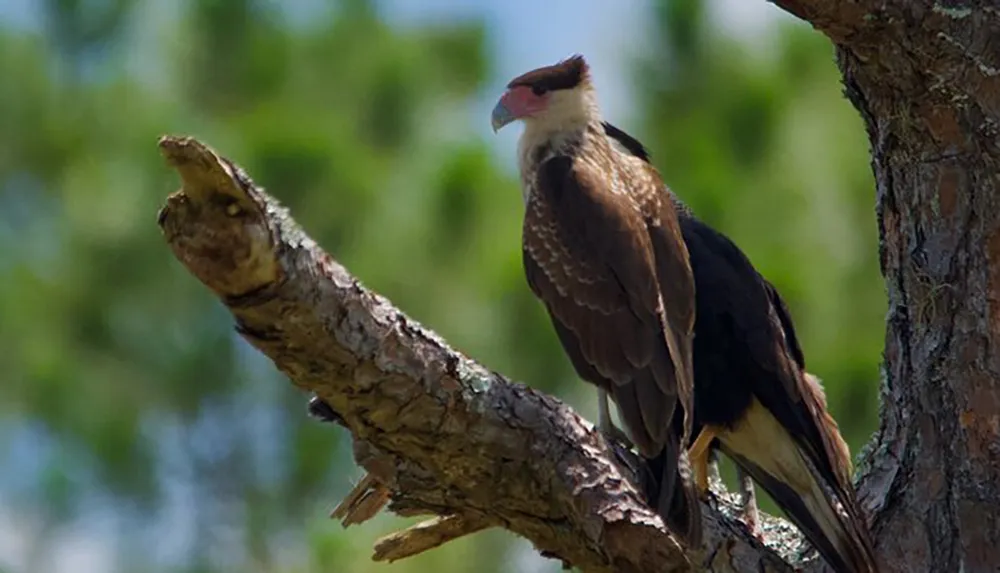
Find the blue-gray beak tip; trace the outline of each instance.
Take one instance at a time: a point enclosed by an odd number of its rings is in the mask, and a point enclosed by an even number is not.
[[[508,108],[501,102],[494,107],[491,116],[491,123],[494,133],[498,132],[502,128],[513,121],[515,118]]]

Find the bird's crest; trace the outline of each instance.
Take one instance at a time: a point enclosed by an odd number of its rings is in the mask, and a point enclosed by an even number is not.
[[[550,91],[574,88],[582,84],[590,81],[590,75],[589,66],[582,55],[577,54],[555,64],[534,69],[511,80],[507,86],[509,88],[524,86],[543,91]]]

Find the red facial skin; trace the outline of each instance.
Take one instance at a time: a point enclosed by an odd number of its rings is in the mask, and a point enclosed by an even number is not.
[[[516,119],[520,119],[531,116],[544,110],[549,98],[549,94],[535,95],[530,87],[524,86],[518,86],[508,90],[501,98],[500,101],[512,114]]]
[[[494,130],[498,130],[507,124],[520,119],[530,117],[544,110],[548,104],[549,94],[536,95],[529,86],[517,86],[507,90],[500,99],[493,111],[492,118]]]

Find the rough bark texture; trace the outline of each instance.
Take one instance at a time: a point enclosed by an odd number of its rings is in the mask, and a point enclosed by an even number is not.
[[[177,258],[224,302],[235,316],[237,330],[281,369],[293,383],[324,398],[354,436],[356,461],[393,491],[393,507],[398,513],[449,516],[414,532],[405,542],[390,539],[379,545],[382,552],[407,554],[407,543],[426,547],[488,526],[502,526],[531,540],[541,552],[590,572],[645,572],[692,571],[704,562],[710,571],[789,571],[780,558],[757,543],[738,521],[706,508],[704,552],[686,554],[646,505],[637,488],[633,462],[625,452],[610,449],[595,428],[559,401],[494,373],[466,358],[366,288],[300,231],[283,208],[254,184],[238,167],[192,139],[167,137],[160,141],[161,150],[182,177],[184,189],[170,196],[158,220]],[[797,534],[775,521],[768,523],[776,549],[790,555],[801,546]],[[730,510],[732,500],[722,499],[719,504]]]
[[[170,197],[159,221],[176,256],[232,310],[240,332],[279,366],[297,386],[315,392],[330,403],[353,434],[358,462],[392,489],[395,511],[446,516],[408,538],[388,539],[380,548],[389,555],[407,555],[413,546],[430,546],[487,526],[503,526],[531,540],[541,551],[587,571],[656,572],[705,568],[710,571],[784,571],[788,568],[733,521],[731,499],[722,496],[718,511],[706,509],[706,550],[686,556],[640,499],[628,456],[610,449],[590,425],[560,402],[481,368],[365,288],[302,233],[279,206],[230,163],[193,140],[165,138],[160,148],[182,176],[185,188]],[[809,21],[834,42],[848,96],[866,121],[876,179],[881,259],[889,301],[880,429],[863,459],[860,496],[870,514],[883,571],[914,572],[1000,571],[1000,202],[997,194],[1000,123],[1000,8],[995,4],[916,0],[774,0],[777,5]],[[783,522],[764,518],[765,541],[808,572],[825,569],[817,561],[795,562],[801,542]]]
[[[834,41],[847,95],[861,113],[870,139],[877,194],[881,264],[889,300],[880,428],[864,459],[867,470],[861,482],[861,497],[872,514],[883,571],[916,572],[1000,571],[1000,232],[1000,197],[997,192],[1000,148],[1000,3],[912,0],[879,1],[777,0],[778,5],[809,21]]]

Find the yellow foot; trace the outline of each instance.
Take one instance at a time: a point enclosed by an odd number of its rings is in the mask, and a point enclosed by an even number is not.
[[[710,447],[716,437],[717,433],[716,429],[710,426],[705,426],[700,433],[688,451],[688,455],[695,477],[695,482],[698,493],[703,499],[707,497],[709,489],[708,470]]]

